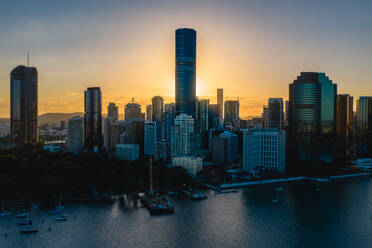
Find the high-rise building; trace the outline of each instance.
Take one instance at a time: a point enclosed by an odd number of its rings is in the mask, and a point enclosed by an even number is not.
[[[334,143],[334,136],[336,129],[337,85],[332,82],[324,73],[310,72],[302,72],[297,78],[289,87],[290,114],[289,119],[289,124],[291,141],[288,145],[293,145],[293,151],[296,151],[298,158],[302,160],[315,162],[321,160],[327,162],[332,162],[334,157],[333,149]]]
[[[221,163],[225,163],[227,164],[232,162],[237,158],[238,152],[238,138],[236,134],[229,131],[224,131],[219,135],[213,138],[212,145],[212,159],[214,162]]]
[[[218,104],[220,108],[219,112],[220,114],[219,118],[220,116],[220,118],[222,122],[223,116],[223,109],[224,105],[223,96],[223,90],[222,88],[218,88],[217,91],[217,104]]]
[[[337,122],[336,127],[337,135],[346,137],[347,139],[352,134],[353,126],[353,97],[348,94],[340,94],[338,95],[337,96]]]
[[[132,103],[125,104],[125,119],[126,121],[133,120],[145,120],[145,113],[142,113],[141,110],[141,105],[137,103],[134,103],[134,99],[133,98]]]
[[[147,105],[146,110],[146,121],[152,121],[152,105]]]
[[[197,173],[201,171],[203,167],[203,159],[199,157],[189,156],[183,156],[181,157],[175,157],[172,159],[172,163],[173,167],[177,166],[181,166],[182,167],[186,170],[189,175],[195,177]]]
[[[243,171],[252,171],[256,169],[263,169],[276,170],[284,173],[286,169],[285,163],[285,131],[276,129],[251,129],[244,131],[243,136]]]
[[[89,151],[101,151],[102,145],[103,145],[102,138],[102,98],[101,91],[99,87],[90,87],[85,91],[84,100],[84,107],[85,111],[84,120],[84,138],[85,148]]]
[[[220,116],[220,108],[218,104],[209,104],[208,107],[208,129],[214,128],[215,129],[216,129],[220,128],[221,124],[221,120],[219,116]]]
[[[195,130],[198,132],[202,133],[206,133],[208,129],[208,115],[209,117],[208,109],[209,101],[208,99],[205,99],[201,100],[197,100],[196,105],[196,113]]]
[[[163,102],[164,102],[162,97],[160,96],[156,96],[152,98],[152,121],[157,122],[157,123],[162,121],[163,107]]]
[[[225,123],[234,123],[239,122],[239,101],[237,100],[228,100],[226,101],[225,102],[224,115],[224,119]]]
[[[109,118],[107,117],[108,118],[103,118],[103,145],[105,150],[108,151],[109,149],[110,144],[111,130],[111,122]]]
[[[129,120],[131,121],[126,121],[126,130],[124,134],[120,135],[120,143],[125,144],[136,144],[140,145],[140,154],[143,154],[144,148],[144,123],[146,123],[142,120]]]
[[[155,147],[155,153],[154,160],[157,161],[161,159],[165,162],[168,162],[169,158],[169,145],[167,141],[163,140],[164,141],[160,141],[156,142]]]
[[[357,150],[358,154],[372,154],[372,97],[365,96],[361,96],[357,101]]]
[[[264,127],[267,128],[269,124],[269,110],[267,105],[264,105],[263,108],[262,116],[264,123]]]
[[[175,91],[176,111],[176,115],[182,114],[186,114],[195,117],[196,86],[196,31],[192,29],[184,28],[180,29],[177,29],[175,34],[176,46],[175,53],[176,57],[175,64]]]
[[[117,121],[119,119],[118,114],[118,108],[115,104],[115,103],[110,102],[107,108],[108,112],[108,118],[112,121]]]
[[[174,125],[172,128],[171,149],[172,157],[189,155],[191,150],[191,135],[194,131],[194,120],[191,115],[181,114],[176,117],[174,121]]]
[[[168,142],[168,146],[171,142],[171,130],[174,123],[175,115],[175,104],[173,103],[169,103],[171,104],[165,104],[164,107],[164,136],[165,140]]]
[[[156,129],[157,123],[155,122],[148,122],[146,121],[144,125],[144,154],[150,156],[154,156],[155,154],[155,145],[157,141],[157,136],[156,138],[157,131],[156,133],[157,127]]]
[[[276,128],[279,130],[283,129],[283,124],[284,122],[283,117],[284,119],[283,106],[283,99],[281,98],[269,98],[268,103],[268,128]]]
[[[67,138],[66,147],[68,152],[78,154],[84,150],[83,127],[83,120],[80,116],[76,116],[72,118],[70,118],[68,123]]]
[[[11,141],[17,144],[28,143],[36,143],[38,140],[38,73],[35,67],[18,66],[11,71],[10,78],[10,135]]]

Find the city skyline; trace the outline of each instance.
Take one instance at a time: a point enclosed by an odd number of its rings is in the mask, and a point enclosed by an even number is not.
[[[184,27],[194,28],[198,32],[197,61],[196,67],[197,95],[201,98],[210,98],[212,103],[216,102],[215,88],[223,88],[228,99],[240,98],[241,116],[258,115],[267,98],[281,97],[288,99],[287,85],[293,81],[299,71],[311,71],[326,72],[339,86],[339,93],[348,93],[356,99],[362,95],[371,95],[372,91],[367,87],[372,76],[369,67],[371,34],[365,31],[372,20],[368,12],[370,3],[357,4],[340,1],[336,4],[315,2],[309,3],[282,2],[281,6],[271,1],[265,3],[234,1],[228,5],[220,1],[215,5],[208,1],[202,4],[191,1],[187,3],[178,2],[157,4],[155,0],[148,4],[110,1],[104,4],[94,1],[74,3],[67,1],[61,5],[42,1],[34,4],[4,2],[6,13],[1,13],[0,31],[5,35],[1,36],[0,51],[3,56],[0,60],[0,117],[9,117],[9,74],[12,68],[20,64],[26,64],[26,51],[31,53],[30,65],[39,68],[39,113],[54,112],[81,112],[83,108],[83,90],[91,86],[99,86],[102,90],[103,106],[115,101],[122,113],[123,106],[133,97],[144,107],[150,103],[152,96],[162,95],[166,103],[174,102],[174,30]],[[23,18],[9,18],[18,10]],[[90,17],[98,15],[94,22]],[[343,20],[346,13],[349,20]],[[47,6],[48,12],[42,12]]]

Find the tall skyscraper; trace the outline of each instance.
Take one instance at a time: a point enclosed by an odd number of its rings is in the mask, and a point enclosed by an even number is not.
[[[112,121],[117,121],[119,119],[118,114],[118,108],[115,104],[115,103],[110,102],[107,108],[108,112],[108,118]]]
[[[221,123],[220,114],[220,105],[216,104],[209,104],[208,107],[208,129],[215,128],[215,129],[220,128]]]
[[[268,103],[268,127],[271,128],[276,128],[279,130],[283,129],[284,118],[283,107],[283,99],[281,98],[269,98]]]
[[[68,125],[67,136],[67,141],[66,145],[67,151],[73,153],[78,154],[84,150],[83,127],[83,120],[80,116],[76,116],[73,118],[69,119]]]
[[[191,151],[191,135],[194,131],[194,120],[191,115],[181,114],[176,117],[174,121],[174,125],[172,128],[172,132],[171,149],[172,157],[176,156],[180,156],[189,155]]]
[[[200,99],[202,100],[197,100],[196,105],[196,113],[195,130],[198,132],[202,133],[206,133],[207,132],[209,127],[208,126],[208,110],[209,100],[207,99]]]
[[[357,101],[357,150],[358,154],[372,154],[372,97],[365,96],[361,96]]]
[[[223,96],[223,90],[222,88],[218,88],[217,91],[217,104],[219,105],[220,109],[220,116],[219,116],[222,122],[223,116],[223,109],[224,105]]]
[[[192,29],[183,28],[176,30],[176,49],[175,53],[176,57],[175,66],[176,70],[175,75],[175,91],[176,111],[176,115],[182,114],[192,115],[190,116],[195,117],[196,86],[196,31]]]
[[[290,137],[294,139],[289,144],[294,146],[292,150],[297,151],[297,155],[302,160],[315,162],[321,160],[332,163],[334,155],[333,151],[334,141],[334,136],[336,129],[336,121],[337,85],[332,82],[324,73],[310,72],[302,72],[297,78],[289,87],[290,114],[289,119]]]
[[[35,67],[18,66],[12,70],[10,76],[10,90],[11,88],[10,103],[11,108],[10,111],[10,135],[11,141],[17,144],[28,143],[36,143],[38,140],[38,73]]]
[[[168,143],[168,146],[171,142],[171,130],[174,123],[175,115],[175,104],[173,103],[169,103],[171,104],[165,104],[164,107],[164,133],[165,139]],[[170,150],[169,148],[168,150]]]
[[[162,120],[163,108],[163,102],[164,102],[162,97],[160,96],[156,96],[152,98],[152,121],[159,122],[163,121]]]
[[[84,118],[84,138],[85,148],[89,151],[101,151],[102,145],[102,112],[102,98],[101,91],[99,87],[90,87],[85,91],[84,104],[85,113]]]
[[[137,103],[134,102],[134,100],[133,98],[132,103],[125,104],[125,119],[126,121],[131,120],[145,120],[145,114],[141,112],[141,105]]]
[[[267,105],[264,105],[263,108],[262,116],[261,116],[263,119],[264,123],[264,127],[267,128],[268,128],[269,124],[269,109]]]
[[[152,121],[152,105],[147,105],[146,108],[146,121]]]
[[[353,97],[348,94],[340,94],[338,95],[337,96],[337,122],[336,127],[337,135],[346,137],[347,139],[352,134],[353,126]]]
[[[239,117],[239,101],[237,100],[227,100],[229,101],[225,101],[224,115],[224,119],[225,123],[232,123],[232,124],[237,122],[240,120]]]
[[[156,133],[157,127],[156,129],[157,123],[155,122],[148,122],[146,121],[144,125],[144,154],[150,156],[154,156],[155,154],[155,145],[157,141],[157,136],[156,138],[157,131]]]
[[[123,140],[119,142],[121,143],[128,144],[136,144],[140,145],[140,153],[143,154],[144,148],[144,123],[146,123],[142,120],[129,120],[131,121],[126,121],[126,132],[119,137]]]

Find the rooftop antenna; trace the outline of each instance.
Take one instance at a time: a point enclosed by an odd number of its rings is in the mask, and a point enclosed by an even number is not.
[[[29,67],[29,52],[27,52],[27,67]]]
[[[134,103],[134,97],[132,97],[132,103]]]

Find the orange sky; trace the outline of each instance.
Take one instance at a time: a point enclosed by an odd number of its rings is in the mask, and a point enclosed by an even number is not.
[[[181,27],[194,28],[197,32],[197,83],[198,95],[204,98],[210,97],[211,103],[215,102],[216,88],[224,88],[224,95],[230,99],[240,98],[241,117],[260,114],[269,97],[288,97],[288,86],[301,71],[323,71],[338,84],[338,93],[349,93],[356,98],[360,95],[372,95],[371,78],[371,34],[355,28],[364,26],[371,19],[369,13],[364,13],[362,8],[354,13],[347,6],[329,5],[338,12],[329,13],[322,2],[310,5],[284,1],[279,5],[274,1],[262,2],[228,1],[205,1],[195,4],[191,2],[175,1],[149,4],[141,1],[102,5],[100,1],[84,4],[67,1],[63,7],[53,6],[46,11],[33,4],[21,9],[28,18],[22,20],[14,19],[12,13],[21,10],[16,6],[0,15],[0,34],[0,59],[0,117],[9,117],[9,72],[19,64],[25,64],[27,51],[31,52],[31,65],[36,66],[39,72],[39,113],[54,112],[83,112],[83,91],[90,86],[100,86],[103,93],[103,111],[110,101],[118,104],[122,114],[123,106],[134,98],[141,104],[149,104],[152,96],[162,95],[167,103],[171,101],[174,95],[174,30]],[[334,20],[341,21],[346,14],[350,15],[349,22],[341,25]],[[313,7],[317,11],[308,11]]]

